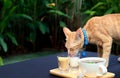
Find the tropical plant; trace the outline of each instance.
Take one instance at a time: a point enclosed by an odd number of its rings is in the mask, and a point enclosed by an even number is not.
[[[120,10],[120,3],[119,5],[120,1],[118,0],[113,0],[115,1],[109,0],[84,0],[83,3],[81,11],[82,12],[82,16],[86,16],[82,19],[84,20],[83,23],[84,25],[85,23],[88,19],[89,19],[94,16],[99,16],[107,14],[115,13],[119,13],[120,12],[119,8]]]
[[[56,4],[56,0],[1,0],[2,6],[0,14],[1,14],[0,23],[0,44],[3,49],[3,51],[7,52],[8,48],[7,42],[5,41],[10,40],[11,40],[12,43],[16,45],[18,45],[18,43],[22,44],[23,47],[24,45],[24,40],[26,39],[32,43],[34,45],[35,45],[34,42],[36,41],[37,31],[39,30],[43,34],[49,33],[50,31],[49,29],[52,27],[50,23],[51,23],[51,19],[52,17],[52,22],[57,19],[58,19],[59,22],[57,23],[60,23],[60,26],[67,25],[62,21],[60,21],[64,18],[69,18],[71,17],[66,14],[65,13],[65,8],[63,11],[62,8]],[[61,4],[68,4],[66,3],[70,1],[68,0],[63,0],[65,1],[58,0],[61,6],[63,5]],[[22,38],[20,38],[21,36],[22,34]],[[59,20],[58,18],[59,16]],[[48,22],[49,20],[50,22]]]
[[[2,47],[1,51],[7,52],[8,48],[7,41],[11,41],[13,44],[17,46],[18,44],[17,39],[16,41],[15,33],[13,29],[14,24],[10,21],[16,20],[14,19],[17,17],[30,17],[25,14],[19,14],[21,13],[17,14],[19,13],[16,14],[16,10],[18,6],[17,5],[13,5],[13,4],[12,0],[2,0],[0,1],[1,5],[1,6],[0,10],[1,8],[0,15],[1,15],[0,18],[0,47]],[[0,62],[1,60],[0,64],[3,65],[3,64],[2,60],[1,62],[2,58],[0,58]]]
[[[20,12],[24,13],[30,16],[32,16],[30,17],[34,19],[32,21],[28,21],[24,22],[20,20],[22,23],[18,25],[20,26],[19,29],[21,31],[20,29],[22,28],[22,29],[24,28],[25,32],[22,33],[24,34],[26,34],[27,33],[27,38],[26,35],[25,36],[24,38],[23,36],[24,40],[26,37],[27,40],[34,45],[34,49],[35,47],[35,42],[37,37],[38,31],[38,30],[43,34],[57,33],[53,31],[57,31],[56,29],[60,26],[65,25],[66,25],[64,21],[61,20],[64,18],[68,18],[69,20],[70,16],[67,15],[64,10],[63,11],[59,5],[58,7],[58,4],[56,2],[56,0],[20,0],[15,3],[16,4],[20,6],[17,9],[18,14]],[[57,35],[52,34],[52,37]],[[57,41],[52,38],[51,40],[55,41]],[[65,0],[64,2],[68,1],[69,0]],[[57,1],[61,1],[62,0],[57,0]],[[27,30],[28,32],[25,31]],[[60,22],[60,25],[59,24]],[[23,25],[24,23],[24,26]],[[29,35],[28,33],[29,32]]]

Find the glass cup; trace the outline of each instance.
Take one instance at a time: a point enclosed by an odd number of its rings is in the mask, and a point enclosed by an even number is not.
[[[70,67],[71,71],[75,70],[75,71],[79,70],[79,57],[70,57]]]
[[[79,73],[79,63],[80,55],[81,51],[78,51],[74,56],[70,57],[70,61],[69,64],[70,68],[70,72],[75,73]]]
[[[69,57],[66,55],[59,55],[57,56],[58,62],[58,67],[60,71],[61,72],[68,72],[69,70]]]

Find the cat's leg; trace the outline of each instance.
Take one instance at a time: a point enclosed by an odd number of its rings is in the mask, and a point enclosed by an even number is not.
[[[108,67],[109,62],[109,58],[111,51],[112,44],[112,40],[111,36],[110,36],[107,34],[105,34],[105,35],[98,32],[94,33],[96,34],[95,37],[96,35],[96,40],[99,40],[98,45],[101,45],[103,49],[103,53],[102,58],[105,58],[106,60],[106,67]]]
[[[102,57],[103,53],[103,48],[101,46],[97,45],[97,50],[99,58],[100,57]]]
[[[108,38],[107,39],[106,37],[107,41],[104,41],[103,46],[103,56],[102,57],[106,59],[106,67],[108,67],[109,61],[109,57],[111,52],[112,42],[112,38],[110,37]],[[105,40],[105,36],[104,38]]]

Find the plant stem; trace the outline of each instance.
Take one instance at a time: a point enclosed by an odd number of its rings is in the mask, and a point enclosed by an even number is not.
[[[37,4],[37,0],[34,0],[34,22],[36,19],[36,12],[37,6],[36,8]]]

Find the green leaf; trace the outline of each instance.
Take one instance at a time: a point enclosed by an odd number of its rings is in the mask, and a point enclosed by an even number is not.
[[[0,55],[0,66],[4,65],[2,57]]]
[[[10,0],[4,0],[4,7],[2,8],[6,9],[10,8],[12,5],[12,1]]]
[[[107,10],[104,14],[104,15],[109,14],[111,14],[113,12],[113,8],[111,8]]]
[[[96,12],[97,11],[88,10],[83,13],[85,14],[89,14],[87,15],[93,16]]]
[[[7,16],[4,18],[0,24],[0,32],[2,33],[7,26],[7,24],[6,26],[7,22],[14,13],[14,11],[15,11],[17,6],[14,6],[9,12]]]
[[[30,34],[28,39],[32,42],[35,42],[36,38],[36,25],[37,27],[36,23],[28,23],[28,25],[27,25],[30,29]]]
[[[20,4],[24,5],[24,0],[20,0]]]
[[[16,14],[15,17],[20,17],[33,21],[32,17],[28,15],[24,14]]]
[[[18,43],[16,39],[11,33],[8,33],[6,34],[12,42],[14,44],[17,46],[18,46]]]
[[[42,33],[43,34],[47,33],[45,32],[49,33],[49,30],[47,26],[41,22],[37,21],[37,24],[39,29]]]
[[[27,25],[30,29],[32,31],[36,31],[35,27],[37,27],[33,24],[35,23],[28,23]]]
[[[2,37],[0,37],[0,44],[2,47],[5,53],[6,51],[7,53],[7,50],[8,48],[6,43]]]
[[[71,19],[71,17],[64,13],[58,10],[49,10],[48,12],[50,13],[57,14],[61,16],[64,16],[70,19]]]
[[[59,22],[60,26],[61,27],[65,27],[67,25],[62,21]]]
[[[29,37],[30,41],[35,42],[36,38],[36,32],[30,32],[30,36]]]
[[[93,10],[106,3],[100,2],[99,2],[90,9]]]

